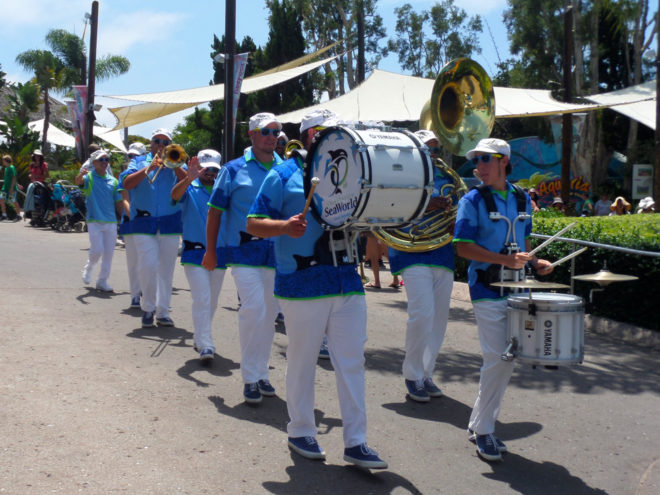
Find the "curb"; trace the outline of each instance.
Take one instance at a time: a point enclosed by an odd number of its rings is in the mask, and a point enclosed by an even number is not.
[[[656,349],[660,350],[660,332],[640,327],[634,326],[630,324],[587,314],[585,317],[585,331],[609,337],[620,341],[637,345],[652,349]],[[465,302],[471,302],[467,283],[454,281],[451,298],[457,300]]]

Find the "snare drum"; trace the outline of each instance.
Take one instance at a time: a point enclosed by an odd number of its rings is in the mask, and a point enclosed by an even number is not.
[[[318,177],[320,181],[315,190],[311,205],[314,216],[327,229],[342,229],[349,228],[366,230],[381,227],[402,226],[422,217],[433,190],[433,164],[427,148],[415,135],[407,131],[373,129],[355,130],[345,127],[329,127],[321,132],[309,152],[304,182],[306,196],[309,192],[311,177]]]
[[[512,354],[520,361],[537,365],[561,365],[582,363],[584,354],[584,302],[581,297],[568,294],[540,293],[528,294],[520,294],[509,296],[507,300],[507,342],[511,347]]]

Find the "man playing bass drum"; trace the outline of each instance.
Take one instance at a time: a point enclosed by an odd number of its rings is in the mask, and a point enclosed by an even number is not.
[[[506,445],[494,435],[495,424],[499,413],[503,397],[513,371],[513,363],[500,359],[506,346],[507,312],[507,296],[488,284],[496,281],[491,274],[501,270],[488,269],[495,264],[514,270],[521,270],[528,262],[541,276],[550,273],[549,262],[530,255],[531,215],[531,205],[529,196],[506,180],[506,175],[511,172],[510,147],[507,142],[499,139],[488,138],[480,140],[476,147],[465,155],[474,165],[482,184],[468,192],[459,202],[453,241],[456,245],[458,255],[471,261],[468,270],[468,283],[478,329],[480,343],[483,357],[478,394],[468,425],[469,440],[476,442],[478,455],[488,461],[501,461],[501,453],[506,451]],[[512,239],[525,239],[524,251],[507,253],[506,248]],[[491,214],[493,208],[497,213],[506,219],[494,220]],[[507,219],[513,224],[511,233]]]

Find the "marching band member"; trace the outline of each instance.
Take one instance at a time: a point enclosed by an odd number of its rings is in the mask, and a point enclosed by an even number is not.
[[[162,166],[160,157],[157,158],[171,142],[171,133],[165,129],[158,129],[153,132],[151,142],[151,150],[143,161],[132,160],[129,166],[127,175],[124,179],[124,189],[129,191],[134,190],[130,208],[131,228],[138,254],[139,277],[142,294],[141,307],[143,311],[142,327],[154,327],[154,315],[159,326],[174,326],[169,313],[174,268],[178,252],[178,239],[182,232],[181,213],[180,205],[173,205],[170,194],[177,181],[183,179],[186,173],[182,168],[171,169]]]
[[[122,205],[117,180],[106,172],[109,161],[109,154],[103,149],[94,152],[90,158],[93,167],[93,171],[83,170],[76,176],[74,182],[81,187],[86,199],[87,214],[86,214],[90,244],[88,260],[83,270],[82,276],[83,282],[88,285],[91,281],[92,271],[101,258],[101,267],[97,278],[96,289],[105,292],[113,292],[107,281],[110,273],[117,233],[117,214],[120,214]]]
[[[274,152],[281,125],[272,113],[258,113],[249,119],[249,134],[252,144],[242,156],[225,164],[221,171],[212,191],[206,229],[206,251],[201,264],[210,271],[217,267],[217,240],[221,221],[225,230],[227,265],[232,267],[232,273],[240,298],[240,306],[238,315],[239,337],[241,349],[241,371],[244,384],[244,397],[247,403],[256,404],[262,401],[262,396],[275,396],[275,390],[268,380],[269,370],[268,364],[275,331],[274,323],[278,310],[273,294],[275,264],[272,241],[249,235],[246,229],[246,216],[268,171],[282,160]]]
[[[459,202],[454,237],[458,255],[471,261],[468,270],[468,283],[478,330],[483,359],[478,394],[468,425],[469,440],[476,442],[478,455],[488,461],[500,461],[502,452],[506,452],[506,445],[494,435],[495,426],[505,391],[513,371],[513,362],[501,360],[501,355],[506,347],[507,309],[506,296],[502,297],[499,290],[488,285],[493,282],[490,267],[501,265],[510,269],[521,270],[528,262],[542,275],[550,273],[549,262],[528,254],[530,250],[531,217],[513,222],[521,211],[531,214],[530,197],[520,189],[511,185],[505,177],[511,171],[510,158],[510,147],[507,142],[499,139],[488,138],[480,140],[476,147],[466,154],[466,158],[474,163],[482,185],[469,191]],[[494,209],[512,222],[513,239],[525,239],[525,251],[506,254],[507,244],[510,240],[508,232],[510,222],[490,219],[489,212]]]
[[[130,211],[131,197],[134,192],[125,190],[123,184],[124,179],[128,174],[128,168],[119,174],[118,185],[118,189],[121,193],[124,212],[121,224],[119,230],[120,235],[124,238],[129,285],[131,299],[130,308],[140,308],[140,302],[141,292],[139,278],[137,249],[135,244],[135,240],[131,235],[131,224]],[[141,162],[146,159],[146,148],[141,142],[135,142],[130,145],[128,151],[128,155],[131,161]]]
[[[408,394],[411,399],[420,402],[428,402],[431,397],[442,397],[442,391],[433,381],[433,374],[437,357],[443,342],[446,330],[453,283],[454,257],[453,247],[450,243],[442,247],[426,252],[406,252],[389,248],[389,257],[392,274],[402,276],[408,301],[407,309],[408,315],[405,342],[405,356],[402,369]],[[446,199],[441,196],[440,189],[443,185],[451,182],[438,167],[434,167],[434,190],[427,211],[447,208],[451,206]],[[433,131],[421,130],[415,133],[430,149],[432,158],[437,158],[439,153],[439,142]]]
[[[327,335],[331,361],[335,371],[343,425],[344,459],[348,462],[367,468],[382,469],[388,466],[366,443],[366,419],[364,365],[364,347],[366,340],[366,306],[362,284],[354,263],[333,265],[329,251],[329,237],[310,213],[303,217],[302,213],[305,203],[303,188],[302,161],[297,155],[269,172],[250,211],[248,222],[248,232],[263,237],[275,237],[275,252],[277,263],[275,293],[280,302],[287,326],[288,345],[287,349],[286,400],[290,420],[287,426],[289,448],[303,456],[312,459],[325,459],[325,454],[316,440],[317,429],[314,414],[314,389],[316,360],[323,337]],[[322,128],[336,123],[336,117],[332,112],[316,110],[302,118],[301,133],[304,144],[308,149],[314,135]],[[318,251],[323,251],[328,256],[320,256]]]
[[[214,150],[206,149],[199,152],[197,156],[191,160],[186,178],[180,181],[171,192],[172,199],[182,205],[183,232],[183,245],[181,260],[191,290],[195,349],[199,350],[201,363],[208,363],[213,360],[215,351],[212,335],[212,322],[217,306],[226,268],[224,261],[224,249],[222,240],[218,242],[218,265],[212,272],[202,267],[202,260],[205,250],[207,216],[212,189],[221,167],[221,154]]]

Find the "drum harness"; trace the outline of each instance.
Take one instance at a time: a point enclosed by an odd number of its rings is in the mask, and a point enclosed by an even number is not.
[[[508,226],[505,246],[499,253],[510,255],[521,251],[520,247],[517,242],[515,230],[515,223],[520,220],[525,220],[531,218],[531,215],[526,212],[526,197],[524,191],[518,186],[513,184],[517,204],[518,216],[512,221],[507,217],[501,214],[497,209],[493,195],[489,187],[484,184],[475,187],[484,199],[489,218],[493,221],[505,220]],[[496,291],[498,288],[501,297],[513,290],[502,287],[494,287],[490,285],[495,282],[512,281],[519,281],[524,279],[524,269],[515,270],[507,268],[500,264],[491,264],[486,270],[476,270],[477,274],[477,281],[484,284],[488,289]]]

